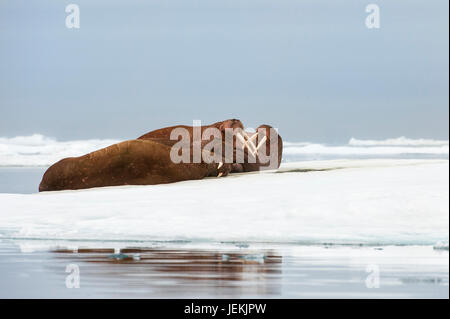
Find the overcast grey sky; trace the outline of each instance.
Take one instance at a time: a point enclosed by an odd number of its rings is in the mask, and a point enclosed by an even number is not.
[[[263,122],[277,127],[286,141],[345,142],[351,137],[377,139],[399,137],[448,139],[449,123],[449,21],[447,0],[397,0],[393,1],[327,0],[158,0],[97,1],[11,0],[0,2],[0,136],[9,137],[39,133],[63,140],[93,138],[133,138],[155,128],[180,123],[190,124],[194,118],[208,123],[229,118],[239,118],[248,126],[256,127]],[[380,6],[381,29],[368,29],[365,25],[365,6],[373,2]],[[75,3],[80,6],[81,29],[67,29],[65,25],[65,5]]]

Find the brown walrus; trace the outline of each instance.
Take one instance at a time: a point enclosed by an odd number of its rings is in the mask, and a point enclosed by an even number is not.
[[[189,133],[192,141],[194,134],[194,127],[185,125],[178,125],[158,129],[147,133],[139,137],[138,139],[148,139],[157,138],[170,139],[170,136],[173,130],[178,128],[182,128],[186,129]],[[200,126],[201,131],[202,135],[206,129],[211,128],[217,128],[221,133],[224,137],[225,129],[229,128],[236,129],[245,129],[241,121],[237,119],[229,119],[227,120],[218,122],[208,125]]]
[[[278,143],[277,149],[278,151],[277,155],[278,159],[276,167],[272,164],[268,163],[262,163],[256,154],[256,158],[251,164],[248,160],[249,155],[247,149],[241,149],[243,150],[236,149],[237,147],[236,141],[232,142],[236,152],[243,151],[244,163],[238,163],[234,157],[230,172],[245,172],[258,171],[266,167],[274,168],[278,168],[281,164],[283,144],[282,143],[282,137],[276,134],[276,138],[271,138],[271,132],[272,127],[268,125],[261,125],[256,129],[257,133],[259,129],[264,129],[262,136],[266,136],[266,140],[265,142],[266,146],[265,155],[270,157],[270,146],[274,143]],[[139,137],[138,139],[152,139],[157,138],[170,139],[173,130],[179,128],[183,128],[187,130],[192,142],[194,127],[185,125],[177,125],[175,126],[161,128],[147,133]],[[229,128],[236,129],[241,129],[248,141],[248,139],[251,134],[244,131],[244,127],[241,121],[237,119],[231,119],[214,123],[210,125],[201,126],[201,135],[207,128],[216,127],[221,133],[223,139],[225,134],[225,129]],[[255,143],[251,142],[254,150],[256,147]],[[259,142],[256,138],[255,137],[255,142]]]
[[[131,140],[115,144],[110,146],[79,157],[66,158],[49,167],[45,173],[39,186],[39,191],[73,190],[107,186],[130,185],[148,185],[168,183],[189,180],[201,179],[208,176],[227,175],[231,168],[230,164],[216,163],[207,163],[203,161],[199,163],[174,163],[170,156],[171,149],[175,141],[159,139],[144,140]]]
[[[148,185],[174,182],[195,179],[201,179],[208,176],[226,176],[230,171],[241,172],[256,171],[265,167],[276,168],[280,165],[282,153],[282,141],[280,136],[276,134],[277,138],[273,137],[268,124],[258,127],[268,129],[262,135],[250,137],[243,129],[242,123],[238,120],[233,119],[202,127],[202,132],[209,127],[217,127],[223,137],[225,128],[238,128],[247,137],[246,141],[242,135],[244,148],[238,147],[235,139],[232,140],[233,161],[237,159],[237,153],[243,156],[244,162],[228,162],[222,155],[226,145],[230,142],[225,139],[219,139],[219,147],[222,151],[219,157],[223,161],[206,163],[202,155],[200,163],[193,163],[191,153],[187,163],[176,163],[172,161],[171,155],[172,147],[181,142],[169,139],[173,129],[182,127],[189,131],[192,138],[193,134],[193,127],[179,125],[150,132],[136,140],[125,141],[79,157],[66,158],[52,165],[45,173],[39,187],[39,191],[78,189],[107,186],[128,185]],[[278,156],[276,160],[271,159],[271,163],[266,163],[260,160],[261,153],[253,152],[263,144],[266,148],[265,155],[270,155],[272,145],[278,146]],[[214,138],[210,136],[211,140],[201,141],[200,149],[210,154],[214,152],[204,147]],[[187,146],[192,149],[194,142],[191,138]],[[256,163],[248,162],[251,153]],[[261,142],[256,140],[262,136]],[[252,141],[253,137],[257,145]]]
[[[256,130],[256,134],[261,131],[260,135],[255,136],[254,148],[257,144],[256,148],[262,148],[260,144],[264,143],[265,147],[264,151],[261,149],[259,155],[254,156],[256,157],[255,163],[251,163],[247,161],[237,166],[234,163],[232,167],[232,172],[247,172],[258,171],[265,168],[272,169],[279,168],[282,158],[283,143],[281,137],[271,125],[262,124]],[[261,155],[268,156],[269,160],[265,162],[261,159]],[[271,154],[271,152],[276,150],[278,152],[275,154]],[[247,133],[248,137],[253,133]],[[276,156],[276,158],[272,158],[272,156]]]

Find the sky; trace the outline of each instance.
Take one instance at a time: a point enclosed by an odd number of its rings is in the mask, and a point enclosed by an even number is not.
[[[200,120],[206,124],[230,118],[240,118],[246,126],[254,128],[263,123],[276,127],[284,140],[335,143],[347,142],[351,137],[362,139],[382,139],[401,136],[412,138],[449,139],[449,2],[445,0],[398,0],[394,1],[328,0],[152,0],[103,1],[2,0],[0,4],[0,137],[11,137],[37,133],[63,140],[100,138],[131,139],[157,128]],[[67,28],[65,6],[72,2],[80,7],[80,29]],[[365,22],[368,13],[364,10],[370,2],[380,7],[380,28],[367,28]]]

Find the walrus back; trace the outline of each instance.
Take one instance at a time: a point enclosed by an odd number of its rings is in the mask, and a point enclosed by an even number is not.
[[[67,158],[60,161],[51,166],[45,173],[39,187],[39,191],[72,190],[96,187],[126,185],[149,185],[167,183],[190,179],[199,179],[206,176],[208,169],[207,165],[203,164],[180,163],[176,164],[171,161],[170,156],[171,145],[175,142],[170,141],[166,142],[150,140],[131,140],[109,146],[105,148],[79,157]]]
[[[135,141],[126,141],[121,143],[115,144],[79,157],[64,158],[50,167],[44,174],[38,191],[70,190],[106,186],[122,185],[127,184],[128,180],[133,180],[144,174],[146,169],[142,167],[142,160],[146,154],[155,157],[155,163],[157,157],[162,155],[161,148],[168,147],[158,143],[159,150],[151,143],[142,141],[144,146],[136,147]]]

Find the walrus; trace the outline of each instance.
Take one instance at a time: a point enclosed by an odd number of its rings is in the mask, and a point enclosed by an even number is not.
[[[180,181],[201,179],[208,176],[226,176],[231,170],[230,164],[203,161],[199,163],[174,163],[171,159],[171,147],[177,142],[164,139],[141,139],[121,142],[79,157],[64,158],[47,169],[39,186],[39,191],[76,190],[97,187],[127,185],[149,185],[170,183]]]
[[[238,120],[234,119],[215,123],[209,127],[214,127],[219,129],[221,136],[226,128],[238,128],[237,137],[241,138],[242,149],[236,142],[235,135],[231,141],[221,137],[217,139],[221,151],[219,155],[220,161],[206,162],[203,157],[204,153],[211,155],[216,149],[206,148],[210,141],[216,142],[216,137],[211,137],[211,140],[201,140],[199,145],[197,141],[190,139],[186,142],[169,139],[173,129],[182,127],[193,133],[193,127],[183,126],[176,126],[153,131],[138,139],[115,144],[97,151],[78,157],[66,158],[52,165],[45,173],[39,186],[39,191],[70,190],[96,187],[126,185],[150,185],[190,180],[201,179],[208,176],[226,176],[231,172],[245,172],[256,171],[266,167],[273,168],[273,159],[268,163],[261,160],[262,155],[270,156],[271,151],[278,147],[278,155],[275,165],[277,169],[281,163],[282,142],[281,137],[267,125],[261,125],[258,129],[264,129],[261,134],[254,133],[251,137],[243,129],[243,124]],[[187,162],[174,162],[171,156],[174,146],[180,146],[180,143],[189,149],[193,149],[194,144],[200,148],[202,154],[200,162],[194,162],[191,151]],[[226,160],[224,149],[232,143],[232,162]],[[239,154],[244,162],[235,162]],[[258,149],[262,146],[265,151],[261,153]],[[203,132],[207,127],[202,127]],[[252,156],[254,161],[249,161]],[[254,142],[258,142],[256,147]]]
[[[199,127],[202,135],[206,129],[214,127],[219,130],[223,139],[225,135],[225,131],[227,128],[238,129],[238,133],[237,138],[241,132],[241,144],[246,147],[241,150],[244,154],[244,163],[238,163],[234,157],[231,167],[231,173],[238,172],[247,172],[258,171],[266,167],[274,168],[278,168],[280,165],[282,157],[282,138],[277,134],[277,138],[270,138],[271,134],[270,132],[273,128],[269,125],[264,124],[259,126],[256,131],[257,132],[261,129],[263,133],[262,138],[266,137],[265,141],[266,147],[265,155],[270,157],[270,147],[273,143],[278,142],[278,154],[277,165],[275,167],[269,163],[262,163],[259,159],[257,153],[253,154],[251,150],[255,151],[259,147],[255,146],[255,142],[261,142],[256,140],[258,136],[256,132],[254,134],[246,132],[241,121],[237,119],[230,119]],[[194,134],[194,127],[185,125],[176,125],[155,130],[138,137],[138,139],[152,139],[157,138],[170,139],[172,131],[179,128],[182,128],[187,130],[192,141]],[[234,140],[233,145],[235,153],[238,152],[236,140]],[[257,158],[251,162],[247,160],[251,156]],[[250,147],[250,155],[249,151],[248,147]]]
[[[276,169],[280,166],[282,158],[283,144],[281,136],[278,133],[272,126],[265,124],[258,126],[255,133],[245,133],[249,137],[247,141],[250,145],[250,150],[255,151],[250,153],[255,158],[254,163],[247,161],[241,164],[232,164],[232,172],[247,172],[258,171],[264,169]],[[266,155],[265,162],[261,157]],[[276,151],[276,154],[271,154]],[[265,147],[261,147],[265,144]]]
[[[137,138],[140,139],[150,139],[155,138],[170,139],[171,134],[174,129],[181,128],[186,129],[189,133],[192,141],[194,134],[194,127],[185,125],[178,125],[174,126],[166,127],[154,130],[143,135]],[[200,126],[201,134],[203,134],[206,129],[211,128],[217,128],[221,133],[223,138],[225,133],[225,129],[229,128],[234,129],[245,129],[241,121],[237,119],[230,119],[207,125]]]

